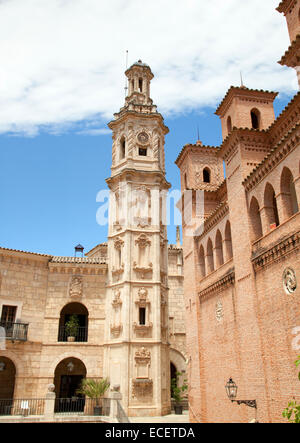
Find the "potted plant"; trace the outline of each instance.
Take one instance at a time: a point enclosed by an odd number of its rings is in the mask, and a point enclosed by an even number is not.
[[[74,342],[78,333],[79,327],[79,320],[77,315],[76,314],[72,314],[68,322],[66,322],[65,326],[65,330],[67,334],[67,340],[70,342]]]
[[[90,398],[95,400],[96,405],[94,407],[94,415],[96,416],[102,415],[102,409],[101,400],[108,389],[110,385],[109,379],[105,378],[100,380],[88,379],[83,379],[80,388],[76,392],[82,394]]]
[[[183,375],[182,373],[178,372],[176,372],[176,377],[171,379],[171,384],[172,396],[175,401],[174,410],[175,408],[175,414],[178,415],[182,415],[183,409],[182,401],[183,399],[183,395],[187,390],[188,388],[187,381],[185,378],[181,386],[178,386],[178,378]]]

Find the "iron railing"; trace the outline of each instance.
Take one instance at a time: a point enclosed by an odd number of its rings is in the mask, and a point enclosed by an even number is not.
[[[15,416],[42,415],[44,414],[45,399],[0,399],[0,416],[6,416],[11,415]]]
[[[95,399],[79,397],[74,397],[70,398],[55,398],[55,407],[54,411],[56,414],[71,415],[77,415],[92,416],[96,415],[105,416],[109,416],[110,414],[111,399],[107,398],[99,399]]]
[[[75,342],[87,342],[88,340],[88,327],[80,327],[79,326],[78,331],[75,337]],[[67,332],[66,327],[62,326],[60,328],[59,326],[58,341],[59,342],[67,342],[69,334]]]
[[[5,338],[10,340],[14,340],[27,341],[28,328],[29,324],[22,323],[2,322],[0,322],[0,326],[5,329]]]

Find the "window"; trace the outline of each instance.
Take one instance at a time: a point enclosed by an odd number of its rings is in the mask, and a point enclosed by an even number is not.
[[[260,113],[257,109],[253,109],[251,112],[251,118],[252,128],[255,129],[260,129]]]
[[[139,80],[139,92],[142,93],[143,91],[143,80],[141,77]]]
[[[146,308],[139,308],[139,324],[141,325],[145,325],[146,323]]]
[[[17,308],[18,307],[14,306],[3,305],[2,309],[1,322],[2,323],[6,324],[9,323],[14,323],[15,321]]]
[[[207,168],[206,167],[203,171],[203,182],[206,183],[210,183],[211,181],[211,174],[209,169]]]
[[[251,229],[251,236],[253,241],[254,241],[263,236],[262,224],[261,220],[260,211],[259,205],[257,200],[254,196],[251,201],[250,208]]]
[[[126,154],[126,142],[124,137],[122,137],[120,144],[120,159],[124,159]]]
[[[230,115],[227,120],[227,129],[228,135],[232,130],[232,121]]]
[[[142,156],[147,156],[147,149],[145,148],[139,148],[139,155]]]

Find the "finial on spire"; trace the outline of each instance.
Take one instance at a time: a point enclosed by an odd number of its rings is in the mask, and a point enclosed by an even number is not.
[[[125,97],[127,96],[128,88],[128,80],[126,76],[125,83]],[[126,50],[126,72],[128,68],[128,50]]]
[[[241,88],[246,88],[244,84],[243,79],[242,71],[240,71],[241,86]]]

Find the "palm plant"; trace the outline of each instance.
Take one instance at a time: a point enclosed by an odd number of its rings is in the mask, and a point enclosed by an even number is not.
[[[92,379],[83,379],[81,382],[80,388],[76,392],[82,394],[92,399],[95,399],[96,403],[96,407],[100,405],[99,401],[104,395],[110,386],[110,383],[107,377],[103,379],[98,380]]]

